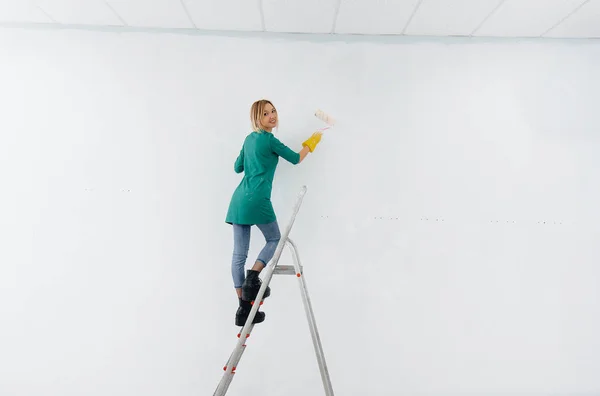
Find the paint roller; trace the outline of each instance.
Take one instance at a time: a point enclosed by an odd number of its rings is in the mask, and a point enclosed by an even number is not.
[[[335,119],[328,114],[323,111],[324,110],[318,109],[317,109],[314,114],[315,117],[324,122],[328,126],[318,129],[321,132],[332,127],[335,125]]]

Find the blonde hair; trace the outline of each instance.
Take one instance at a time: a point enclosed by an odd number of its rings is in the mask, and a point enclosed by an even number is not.
[[[262,125],[261,125],[260,121],[263,115],[264,110],[267,104],[269,104],[275,108],[272,102],[266,99],[262,99],[254,102],[251,107],[250,114],[250,118],[253,131],[259,131],[264,130]],[[277,123],[276,127],[278,128],[279,125],[279,121],[277,117]]]

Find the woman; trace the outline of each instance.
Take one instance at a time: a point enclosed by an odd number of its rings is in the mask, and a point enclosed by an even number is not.
[[[245,139],[241,150],[234,164],[235,173],[244,172],[244,176],[233,194],[226,217],[226,223],[233,225],[234,245],[232,263],[232,276],[239,303],[235,320],[236,326],[243,326],[252,308],[251,302],[255,299],[262,283],[258,275],[273,256],[280,238],[280,231],[270,198],[274,174],[280,157],[295,165],[303,161],[309,152],[313,152],[321,138],[322,132],[315,132],[304,142],[302,150],[295,153],[272,134],[272,129],[278,126],[277,110],[269,100],[257,100],[251,107],[250,115],[253,131]],[[250,243],[251,225],[256,225],[264,235],[266,243],[257,258],[255,263],[245,276],[244,270]],[[265,318],[265,313],[258,311],[252,323],[262,323]],[[270,287],[266,288],[263,298],[270,296]]]

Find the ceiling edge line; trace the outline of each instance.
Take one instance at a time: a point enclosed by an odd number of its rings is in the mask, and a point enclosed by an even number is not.
[[[270,38],[279,39],[283,38],[300,39],[314,39],[318,41],[356,41],[387,42],[399,43],[404,41],[427,42],[457,41],[461,43],[478,42],[488,42],[492,43],[525,41],[530,42],[577,41],[592,41],[596,46],[600,40],[600,36],[570,37],[548,37],[542,38],[535,36],[447,36],[399,34],[367,34],[357,33],[351,34],[347,33],[334,35],[327,33],[274,32],[254,30],[226,30],[179,28],[149,27],[142,26],[102,25],[26,22],[14,22],[0,21],[0,28],[13,28],[29,30],[71,30],[106,33],[132,33],[169,34],[193,36],[201,36],[249,38]]]

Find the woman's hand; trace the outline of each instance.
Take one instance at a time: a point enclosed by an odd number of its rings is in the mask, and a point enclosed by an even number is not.
[[[303,147],[308,147],[311,153],[313,152],[320,141],[323,133],[321,132],[316,132],[311,135],[311,137],[304,142],[302,143]]]

